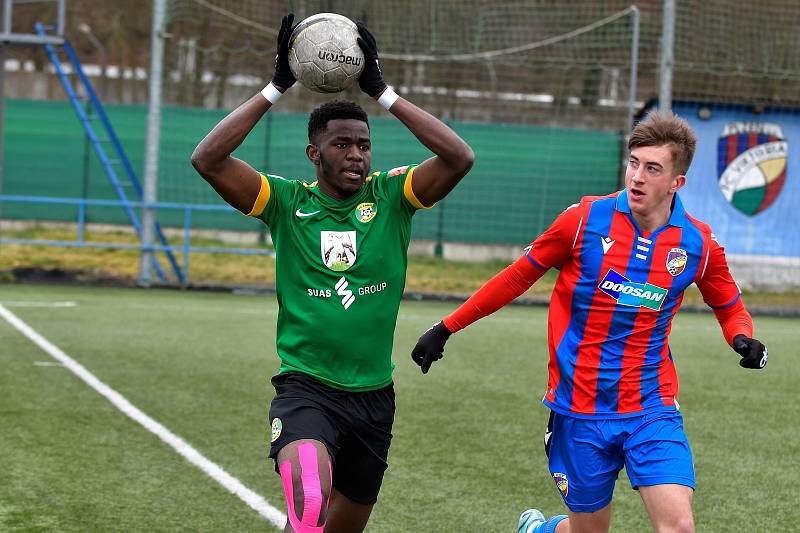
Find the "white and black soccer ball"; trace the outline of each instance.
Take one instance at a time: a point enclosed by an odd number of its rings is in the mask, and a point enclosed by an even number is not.
[[[304,86],[313,91],[323,93],[338,93],[353,84],[361,74],[364,64],[364,55],[356,40],[359,36],[356,24],[346,17],[332,13],[319,13],[301,21],[294,30],[290,38],[288,59],[290,68],[296,79]]]

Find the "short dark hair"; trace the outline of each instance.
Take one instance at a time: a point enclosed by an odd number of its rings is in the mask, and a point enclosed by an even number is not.
[[[322,104],[312,111],[309,117],[308,128],[308,136],[309,142],[314,143],[314,139],[327,129],[327,125],[330,120],[341,119],[353,119],[363,121],[369,127],[368,116],[362,107],[351,101],[333,100]]]
[[[668,145],[672,153],[675,169],[678,174],[686,174],[691,163],[696,149],[696,136],[687,122],[670,111],[666,112],[653,111],[649,113],[645,119],[637,124],[632,131],[628,143],[629,150],[639,147]]]

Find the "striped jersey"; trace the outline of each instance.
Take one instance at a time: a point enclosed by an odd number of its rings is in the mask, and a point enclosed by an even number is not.
[[[563,212],[544,233],[530,245],[526,258],[542,270],[554,267],[561,269],[551,299],[548,327],[549,360],[547,389],[543,401],[548,407],[562,414],[585,418],[614,418],[637,415],[648,411],[677,409],[678,380],[668,342],[672,321],[681,303],[684,290],[693,282],[697,284],[707,304],[716,309],[732,306],[740,297],[740,291],[729,271],[723,250],[707,225],[691,217],[684,209],[679,197],[675,195],[672,213],[666,225],[649,234],[639,228],[630,211],[626,190],[603,197],[586,197]]]

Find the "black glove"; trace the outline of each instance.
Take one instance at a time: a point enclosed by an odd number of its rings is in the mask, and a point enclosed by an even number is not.
[[[739,363],[743,368],[757,369],[761,369],[766,366],[768,359],[768,351],[766,346],[756,339],[749,338],[742,334],[734,336],[732,347],[742,358]]]
[[[295,27],[297,27],[292,25],[295,16],[291,13],[283,17],[277,40],[277,50],[275,62],[275,71],[272,80],[272,84],[280,90],[284,91],[290,88],[296,81],[296,79],[289,66],[288,57],[290,38]]]
[[[419,339],[412,351],[411,355],[414,362],[420,366],[423,374],[426,374],[434,361],[441,359],[443,355],[444,346],[451,334],[441,320],[426,331]]]
[[[363,22],[357,21],[357,26],[360,36],[357,41],[364,54],[364,68],[358,80],[359,86],[363,92],[372,97],[378,96],[386,89],[387,85],[383,79],[379,64],[377,44],[375,38],[367,29]]]

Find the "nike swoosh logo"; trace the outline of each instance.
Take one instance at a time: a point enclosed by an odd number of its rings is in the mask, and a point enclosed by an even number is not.
[[[295,213],[296,216],[301,218],[306,217],[312,216],[320,212],[321,211],[317,211],[308,213],[303,212],[299,209],[297,209]]]

